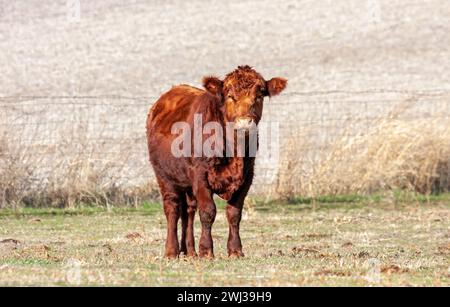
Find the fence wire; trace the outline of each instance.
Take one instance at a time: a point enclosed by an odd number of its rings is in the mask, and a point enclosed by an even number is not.
[[[145,133],[146,114],[158,97],[135,97],[112,95],[80,96],[20,96],[0,97],[0,143],[3,147],[2,158],[7,160],[8,154],[35,164],[32,175],[41,180],[53,176],[56,165],[83,160],[93,164],[100,164],[108,167],[107,175],[123,184],[136,185],[153,180],[153,174],[148,161]],[[263,122],[279,123],[279,137],[280,159],[279,163],[265,164],[257,162],[256,178],[253,190],[256,193],[278,184],[279,172],[290,172],[283,164],[301,154],[305,172],[312,168],[317,161],[344,132],[350,135],[357,135],[368,131],[379,121],[395,112],[395,116],[404,121],[434,120],[448,121],[450,114],[450,91],[444,90],[422,91],[401,91],[377,89],[361,91],[292,92],[264,102]],[[286,153],[293,142],[302,148],[301,153]],[[0,164],[2,169],[10,167],[8,160]]]

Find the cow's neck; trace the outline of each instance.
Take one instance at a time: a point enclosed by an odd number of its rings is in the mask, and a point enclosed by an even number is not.
[[[214,167],[214,172],[210,172],[208,175],[208,180],[216,193],[222,198],[228,201],[245,181],[250,163],[253,163],[255,157],[241,156],[237,155],[238,151],[237,149],[238,141],[236,133],[232,136],[225,133],[224,138],[226,146],[232,146],[234,149],[231,156],[226,157],[216,160]],[[246,136],[244,153],[249,153],[249,147],[248,136]]]

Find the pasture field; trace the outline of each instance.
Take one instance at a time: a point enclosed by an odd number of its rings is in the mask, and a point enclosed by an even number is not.
[[[104,209],[84,207],[77,209],[24,209],[0,211],[0,286],[36,285],[67,286],[71,285],[92,286],[100,285],[161,286],[393,286],[450,286],[450,195],[445,195],[429,199],[399,200],[399,197],[367,198],[347,197],[332,200],[326,199],[312,203],[308,200],[287,203],[250,201],[246,206],[241,231],[246,257],[241,259],[227,259],[226,252],[227,227],[223,203],[218,203],[218,214],[213,229],[216,259],[212,260],[189,259],[167,260],[162,257],[165,237],[165,218],[160,204],[145,204],[134,209]],[[197,244],[200,223],[196,218],[196,234]]]

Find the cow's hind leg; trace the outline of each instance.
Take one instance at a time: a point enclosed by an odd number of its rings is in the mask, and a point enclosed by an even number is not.
[[[188,255],[187,254],[187,246],[186,242],[188,223],[188,219],[187,204],[186,200],[182,200],[181,211],[181,221],[182,229],[180,245],[180,254]]]
[[[195,215],[197,207],[197,203],[191,192],[186,193],[186,197],[185,201],[183,205],[182,218],[182,231],[181,248],[181,252],[190,257],[196,257],[197,255],[195,248],[194,227],[194,223]]]
[[[181,211],[181,199],[179,193],[172,189],[168,189],[165,187],[161,189],[164,205],[164,211],[166,216],[167,222],[167,234],[165,256],[169,258],[174,258],[178,257],[179,253],[179,244],[177,234],[177,227],[178,221],[180,217]]]

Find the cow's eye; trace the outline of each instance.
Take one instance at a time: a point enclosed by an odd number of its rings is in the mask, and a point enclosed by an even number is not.
[[[261,86],[259,90],[259,91],[263,97],[268,95],[267,88],[266,88],[263,86]]]
[[[229,99],[234,102],[236,101],[234,97],[232,95],[228,95],[228,99]]]

